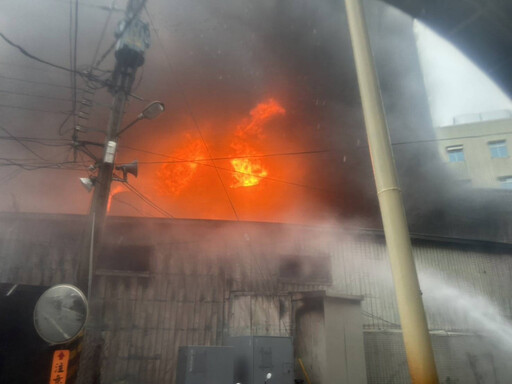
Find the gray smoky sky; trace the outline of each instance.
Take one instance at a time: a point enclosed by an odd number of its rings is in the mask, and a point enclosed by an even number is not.
[[[207,0],[187,1],[149,0],[142,17],[151,22],[152,45],[146,55],[146,63],[138,72],[134,93],[147,100],[163,100],[167,112],[157,120],[140,123],[122,137],[118,160],[125,163],[139,157],[141,177],[133,183],[160,205],[182,217],[193,217],[179,201],[170,202],[152,193],[144,184],[157,171],[150,161],[162,159],[147,153],[137,152],[123,146],[161,153],[173,152],[173,140],[188,134],[197,136],[197,125],[201,129],[214,157],[228,155],[222,140],[229,128],[221,123],[242,118],[259,102],[271,97],[279,101],[287,110],[285,122],[267,137],[266,153],[327,150],[322,154],[296,156],[285,160],[291,175],[283,171],[279,179],[291,182],[281,189],[283,202],[306,189],[313,204],[294,207],[294,211],[322,211],[323,218],[362,218],[369,225],[379,225],[377,205],[346,18],[342,1],[268,0]],[[367,1],[365,5],[390,130],[408,214],[414,229],[435,228],[436,218],[443,216],[454,200],[472,202],[471,191],[454,187],[439,158],[431,121],[410,18],[379,2]],[[64,125],[65,134],[59,137],[58,128],[71,107],[70,74],[32,61],[2,41],[0,50],[0,125],[16,136],[69,139],[71,124]],[[30,52],[46,60],[66,66],[70,66],[70,4],[65,0],[20,1],[2,1],[0,16],[1,31]],[[0,170],[0,209],[35,212],[82,213],[87,211],[90,197],[80,185],[77,178],[87,176],[87,171],[47,170],[26,171],[4,165]],[[77,67],[91,65],[101,37],[111,1],[79,2]],[[73,158],[69,147],[25,143],[31,150],[12,140],[1,140],[2,158],[58,162],[69,161]],[[110,94],[102,90],[96,92],[88,126],[103,128],[107,125]],[[127,206],[117,208],[114,214],[145,215],[150,209],[134,196],[123,194]],[[102,54],[112,42],[115,25],[123,16],[122,11],[113,11],[98,51]],[[208,199],[198,191],[188,191],[194,206],[228,204],[222,193]],[[134,118],[147,103],[131,100],[124,122]],[[102,64],[102,69],[112,69],[114,60],[111,54]],[[101,134],[90,132],[81,139],[102,140]],[[218,217],[231,219],[225,210],[219,210]],[[116,9],[123,10],[126,1],[116,1]],[[287,221],[285,215],[275,220]],[[9,136],[4,129],[0,136]],[[45,111],[20,109],[13,106]]]

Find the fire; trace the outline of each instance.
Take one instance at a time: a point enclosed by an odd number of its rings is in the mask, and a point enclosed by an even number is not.
[[[235,172],[233,174],[234,181],[231,185],[232,188],[257,186],[262,179],[268,175],[268,171],[263,165],[261,159],[253,158],[260,154],[250,146],[246,141],[250,139],[263,138],[263,128],[266,123],[273,118],[286,113],[285,109],[272,98],[259,104],[254,108],[250,112],[251,119],[247,122],[238,126],[235,133],[236,137],[231,145],[235,150],[235,156],[241,156],[231,160],[231,164]]]
[[[266,177],[268,174],[267,170],[262,167],[261,161],[257,160],[255,161],[248,158],[238,158],[230,161],[234,169],[238,173],[234,173],[235,182],[230,186],[233,188],[254,186],[259,184],[261,178]]]
[[[227,140],[232,150],[230,164],[233,170],[231,188],[250,187],[258,185],[262,179],[268,176],[269,172],[258,155],[262,154],[255,149],[264,137],[263,128],[273,119],[286,114],[285,109],[275,100],[271,98],[260,103],[250,111],[249,117],[237,124],[232,138]],[[174,152],[172,156],[168,158],[169,163],[163,164],[157,174],[159,189],[162,194],[168,194],[179,195],[192,181],[200,165],[199,159],[207,164],[212,164],[208,159],[208,155],[204,143],[199,139],[192,140],[188,135],[185,140],[187,144],[182,146],[180,150]]]
[[[107,212],[110,212],[111,208],[112,200],[113,196],[126,191],[123,185],[117,185],[112,188],[111,188],[108,200],[107,207]]]
[[[189,135],[187,138],[188,144],[180,150],[176,151],[172,158],[169,158],[169,163],[163,164],[158,172],[159,187],[160,191],[165,194],[169,192],[178,196],[190,182],[196,172],[199,165],[195,160],[207,158],[206,151],[202,142],[198,139],[192,140]],[[193,160],[190,162],[186,161],[188,160]]]
[[[285,115],[286,111],[278,102],[273,99],[270,99],[261,103],[251,110],[250,114],[251,118],[249,122],[246,122],[239,125],[236,131],[236,135],[242,138],[252,135],[261,137],[264,124],[273,118],[281,115]]]

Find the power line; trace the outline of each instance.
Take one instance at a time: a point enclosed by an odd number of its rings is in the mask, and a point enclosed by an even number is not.
[[[0,108],[7,108],[24,110],[29,111],[41,112],[45,113],[62,114],[68,114],[72,115],[72,112],[59,111],[55,111],[43,109],[34,108],[18,106],[5,104],[0,104]]]
[[[72,104],[73,122],[73,126],[76,127],[77,117],[76,119],[77,96],[77,81],[76,77],[77,63],[77,48],[78,26],[78,0],[75,0],[75,18],[74,41],[73,43],[71,29],[72,31],[73,12],[72,14],[73,9],[72,0],[70,0],[69,5],[70,5],[69,26],[69,32],[70,54],[70,67],[72,68],[73,72],[70,73],[71,77],[72,95]]]
[[[67,122],[74,114],[75,113],[71,112],[69,113],[68,113],[66,117],[65,117],[61,123],[58,128],[58,133],[61,137],[62,136],[66,133],[63,130],[63,128]]]
[[[337,193],[336,191],[304,184],[274,178],[267,176],[262,176],[252,173],[239,171],[227,168],[222,167],[218,167],[213,165],[202,163],[197,163],[204,166],[213,167],[217,169],[226,171],[232,173],[247,175],[259,178],[261,180],[265,180],[272,181],[280,183],[304,188],[331,193]]]
[[[107,85],[104,80],[102,80],[92,75],[92,72],[81,72],[56,64],[49,62],[34,55],[25,50],[24,48],[17,44],[12,41],[8,38],[0,31],[0,37],[6,42],[10,45],[16,48],[24,55],[30,58],[43,64],[45,64],[58,69],[77,74],[82,77],[89,80],[93,80],[99,83],[103,86]]]
[[[94,68],[94,64],[96,60],[100,47],[105,35],[107,27],[113,11],[115,4],[117,0],[113,0],[111,6],[110,11],[104,24],[100,38],[98,41],[93,58],[91,61],[90,68]],[[76,117],[74,117],[73,126],[73,131],[72,138],[75,142],[78,136],[78,126]],[[61,136],[65,134],[69,129],[63,132],[63,128],[70,117],[69,115],[59,126],[58,132]],[[99,104],[92,102],[92,95],[90,99],[83,99],[87,100],[87,104],[81,103],[83,104],[80,109],[82,110],[84,106],[87,107],[91,107]],[[90,89],[90,90],[94,90],[94,87],[90,80],[86,83],[86,87]],[[76,156],[76,150],[75,148],[74,156]],[[75,100],[75,110],[76,108],[76,98]],[[91,154],[87,153],[87,155],[91,157]],[[76,46],[75,48],[75,54],[76,52]],[[106,106],[109,108],[111,106]],[[76,83],[75,86],[76,89]]]
[[[10,158],[0,157],[0,159],[4,160],[5,161],[11,161],[16,162],[20,164],[27,165],[32,165],[36,164],[40,165],[43,164],[47,164],[41,162],[41,159],[36,158],[32,157],[28,157],[18,158],[19,157],[14,158]]]
[[[91,67],[96,62],[97,56],[98,56],[100,47],[106,33],[107,28],[109,23],[114,9],[115,9],[115,5],[117,1],[118,0],[113,0],[109,9],[109,12],[105,21],[100,38],[96,47],[94,55],[92,60]]]
[[[232,200],[223,181],[219,171],[212,157],[211,153],[207,144],[203,136],[195,115],[192,110],[186,94],[184,89],[177,77],[173,77],[179,90],[180,90],[184,101],[190,116],[198,133],[208,155],[212,162],[214,168],[227,198],[237,221],[240,221],[239,217]],[[162,51],[170,70],[174,72],[174,68],[170,59],[160,38],[158,31],[155,27],[151,16],[147,8],[144,7],[147,14],[150,24],[161,47]]]
[[[70,140],[66,139],[57,138],[39,137],[21,136],[17,136],[15,137],[20,140],[31,141],[29,140],[44,142],[62,142],[62,143],[66,142],[71,144],[72,143]],[[1,138],[7,138],[5,137],[0,137]]]
[[[5,61],[0,61],[0,66],[4,66],[11,67],[18,69],[22,68],[28,70],[28,71],[43,72],[51,72],[55,70],[53,68],[43,67],[38,67],[30,65],[24,65],[24,64]]]
[[[49,62],[36,56],[35,56],[24,49],[24,48],[8,39],[1,31],[0,33],[0,37],[6,42],[13,47],[17,48],[22,54],[32,59],[55,68],[63,70],[69,72],[73,72],[73,70],[60,65]]]
[[[159,206],[144,195],[139,191],[132,185],[126,182],[125,186],[129,189],[142,200],[147,204],[165,216],[172,218],[176,218],[174,216]]]
[[[19,166],[11,172],[0,179],[0,187],[2,187],[6,185],[15,178],[19,175],[25,170],[34,170],[33,168],[27,169],[23,169],[23,167]],[[4,166],[15,166],[17,165],[15,161],[11,159],[7,159],[12,163],[8,164],[4,164]],[[50,159],[54,159],[60,156],[61,155],[60,153],[55,156]],[[63,170],[65,169],[63,168],[56,168],[55,169],[59,170]],[[21,165],[25,166],[24,164]],[[83,170],[80,171],[83,172]]]
[[[202,159],[190,160],[177,158],[173,156],[144,150],[139,151],[175,159],[174,161],[152,162],[139,162],[139,164],[162,164],[185,163],[192,163],[204,166],[211,167],[221,170],[236,174],[242,174],[256,177],[260,179],[272,181],[304,188],[331,193],[336,193],[336,191],[304,184],[274,178],[267,176],[262,176],[252,173],[239,171],[232,169],[206,163],[203,161],[211,161],[212,159]],[[281,153],[261,155],[232,157],[212,158],[215,160],[224,160],[242,158],[246,157],[249,158],[253,157],[258,158],[258,157],[283,156],[309,154],[323,153],[336,152],[333,150],[327,150],[323,151],[306,151],[285,153]],[[135,150],[135,148],[124,145],[122,147]]]
[[[10,94],[14,95],[30,97],[43,99],[60,101],[67,102],[73,102],[73,100],[66,98],[55,97],[51,96],[41,95],[23,92],[15,92],[17,91],[6,90],[0,89],[0,93],[3,94]],[[90,105],[98,106],[108,108],[110,108],[110,105],[102,103],[94,102],[90,101]]]
[[[0,89],[0,93],[5,94],[9,94],[22,96],[38,98],[52,100],[70,102],[72,102],[72,100],[67,98],[62,98],[50,96],[33,94],[30,93],[20,92],[13,91]]]
[[[69,0],[69,23],[68,27],[69,43],[69,64],[72,69],[73,67],[73,58],[72,35],[72,29],[73,15],[73,11],[72,0]],[[73,113],[75,112],[76,102],[75,95],[76,97],[76,84],[74,84],[74,79],[76,80],[74,74],[70,72],[71,95],[72,97],[72,109]]]
[[[76,105],[76,90],[77,82],[76,78],[77,68],[77,53],[78,31],[78,0],[75,0],[75,21],[74,40],[74,44],[73,55],[74,53],[73,62],[74,82],[73,86],[74,96],[74,102]]]
[[[266,154],[254,155],[229,156],[198,159],[187,160],[185,159],[173,161],[151,162],[140,162],[143,163],[169,163],[202,161],[217,160],[229,160],[245,158],[263,158],[267,157],[288,156],[293,156],[313,154],[335,153],[339,150],[331,149],[322,149],[320,150],[311,150],[291,152],[283,152]],[[171,155],[138,148],[132,147],[131,146],[122,144],[120,147],[139,152],[146,153],[169,158],[176,158]]]
[[[97,9],[104,11],[110,11],[125,12],[125,10],[118,8],[111,9],[113,8],[104,5],[91,3],[88,1],[80,1],[79,3],[82,7],[86,7],[90,8]],[[63,3],[66,2],[67,4],[67,0],[54,0],[54,1]]]
[[[477,135],[460,136],[452,138],[441,138],[398,142],[392,143],[393,146],[417,144],[441,142],[446,141],[452,141],[462,139],[472,139],[512,134],[512,131],[504,131],[502,132]],[[328,149],[324,150],[319,150],[303,151],[284,153],[277,153],[258,155],[223,157],[216,157],[212,160],[226,160],[242,158],[256,158],[280,156],[289,156],[307,154],[317,154],[334,152],[338,152],[340,150],[332,149]],[[136,148],[126,145],[119,145],[121,147],[135,151],[145,153],[166,157],[173,157],[172,155]],[[171,163],[205,161],[211,160],[208,158],[206,159],[200,159],[188,160],[184,159],[168,162]],[[368,148],[368,145],[360,145],[356,148]],[[169,163],[166,161],[164,162],[139,162],[142,163]]]
[[[15,166],[20,168],[24,171],[34,171],[44,169],[48,170],[65,171],[79,172],[83,172],[84,170],[79,168],[63,167],[56,165],[26,166],[28,165],[20,164],[12,161],[4,164],[0,164],[0,167],[5,166]]]
[[[73,161],[64,161],[55,163],[51,162],[44,163],[30,162],[21,162],[7,158],[0,158],[0,161],[4,161],[6,163],[1,163],[0,166],[16,166],[21,168],[24,170],[29,171],[43,169],[69,170],[76,171],[82,171],[85,169],[85,165],[80,167],[76,167],[76,163]],[[68,152],[66,150],[66,155]]]
[[[72,146],[72,142],[63,142],[65,141],[59,142],[55,141],[55,142],[50,141],[51,139],[47,140],[36,138],[10,137],[12,136],[0,136],[0,140],[11,140],[24,142],[28,142],[44,146],[53,147],[63,147],[65,146],[70,147]]]
[[[112,196],[112,200],[114,200],[118,202],[119,203],[123,204],[132,208],[136,211],[142,215],[144,215],[144,213],[135,206],[134,205],[130,203],[120,199],[116,196]]]
[[[336,191],[304,184],[274,178],[267,176],[262,176],[254,173],[238,171],[233,169],[218,166],[198,161],[181,159],[176,159],[179,160],[175,163],[192,163],[197,164],[202,166],[211,167],[220,170],[235,174],[241,174],[255,177],[261,180],[267,180],[299,187],[320,191],[330,193],[337,193]],[[144,164],[144,162],[139,162],[139,164]],[[211,161],[208,158],[207,161]]]
[[[84,172],[84,168],[63,167],[64,163],[59,164],[37,165],[28,165],[20,163],[6,159],[0,159],[2,161],[6,161],[6,163],[0,164],[0,167],[5,166],[15,166],[20,168],[25,171],[32,171],[44,169],[55,170]],[[68,163],[72,164],[72,161],[68,162]]]
[[[79,151],[86,155],[96,163],[98,163],[99,160],[97,156],[89,149],[85,146],[81,145],[83,146],[75,146],[74,148]]]
[[[1,126],[0,125],[0,129],[4,131],[10,137],[27,150],[31,153],[33,154],[40,159],[45,161],[47,160],[34,151],[23,142],[10,133],[11,132],[7,129]]]
[[[0,78],[4,78],[3,79],[16,81],[23,82],[31,84],[43,85],[48,86],[60,88],[71,89],[73,88],[67,85],[59,84],[44,82],[30,80],[5,76],[0,74]],[[78,90],[83,91],[84,91],[84,89],[78,88]]]
[[[18,159],[0,158],[4,161],[8,161],[8,165],[14,165],[30,167],[49,166],[47,165],[56,166],[65,165],[72,147],[71,142],[66,142],[66,140],[60,139],[41,138],[33,137],[18,137],[13,135],[7,128],[0,126],[0,129],[7,133],[9,136],[0,136],[0,140],[13,140],[15,141],[38,158],[40,160],[32,159]],[[65,161],[63,162],[54,163],[44,158],[27,146],[24,142],[28,142],[41,145],[55,147],[69,147]],[[46,162],[41,164],[38,160]],[[73,164],[77,164],[76,162],[72,162]],[[24,164],[19,162],[24,161]]]
[[[79,168],[86,169],[86,164],[79,163],[72,161],[65,160],[61,161],[57,161],[57,162],[49,160],[37,158],[20,158],[0,157],[0,160],[5,161],[5,164],[10,164],[31,167],[41,167],[54,166],[58,167],[70,165],[75,166]],[[68,154],[70,150],[66,149],[63,153],[58,154],[59,157],[62,154]]]

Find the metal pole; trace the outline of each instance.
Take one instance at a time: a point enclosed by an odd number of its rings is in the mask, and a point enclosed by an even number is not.
[[[89,268],[88,281],[87,297],[88,301],[90,299],[90,295],[92,283],[93,272],[93,268],[94,246],[94,235],[96,218],[95,217],[95,213],[94,211],[92,216],[91,233],[91,237],[89,255],[89,265],[88,270]]]
[[[434,357],[413,256],[409,233],[397,176],[376,73],[363,11],[360,0],[345,0],[347,14],[359,85],[372,163],[383,224],[392,270],[409,370],[413,384],[437,384],[438,380]]]

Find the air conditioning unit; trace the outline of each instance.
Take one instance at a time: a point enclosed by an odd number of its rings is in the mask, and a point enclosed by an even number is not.
[[[292,337],[256,336],[228,337],[226,344],[234,348],[234,382],[244,384],[263,384],[267,382],[267,375],[270,374],[271,378],[268,382],[270,384],[294,384],[294,365]]]
[[[230,384],[234,383],[233,376],[233,366],[234,352],[232,347],[220,346],[180,346],[178,353],[178,358],[176,384]]]

